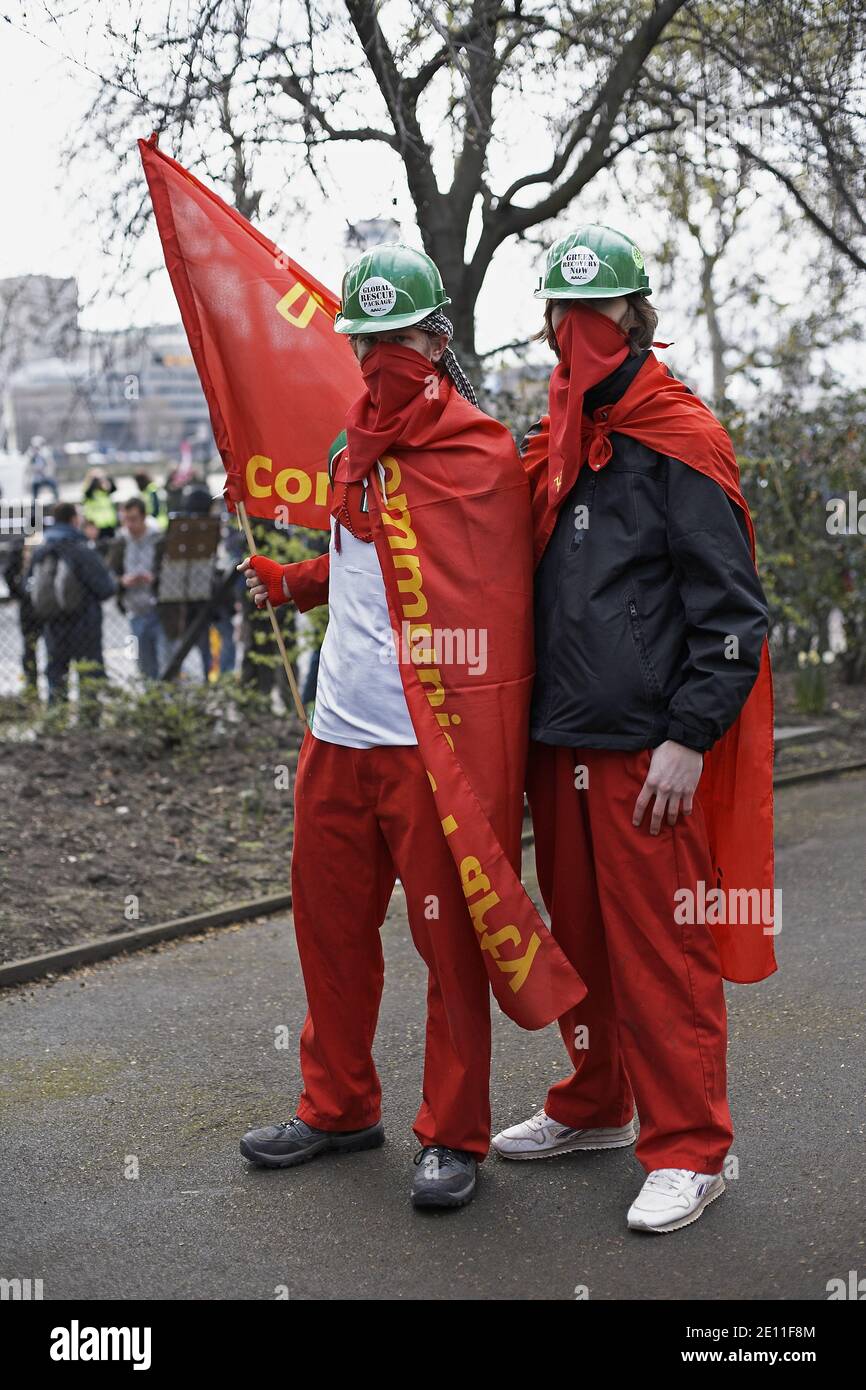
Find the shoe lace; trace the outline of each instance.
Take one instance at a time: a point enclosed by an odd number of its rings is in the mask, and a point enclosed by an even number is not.
[[[646,1185],[664,1193],[673,1194],[678,1193],[689,1179],[695,1177],[694,1170],[674,1169],[659,1169],[649,1174]]]
[[[418,1165],[428,1157],[434,1154],[441,1161],[449,1156],[456,1156],[462,1159],[466,1159],[470,1156],[464,1151],[459,1150],[439,1145],[433,1145],[420,1149],[413,1159],[413,1164]]]
[[[548,1123],[550,1118],[544,1109],[542,1108],[531,1117],[527,1122],[527,1127],[534,1130],[542,1129]]]

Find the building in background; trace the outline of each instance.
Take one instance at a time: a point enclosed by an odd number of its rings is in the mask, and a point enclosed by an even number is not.
[[[31,358],[12,372],[6,386],[5,413],[10,449],[24,449],[34,434],[42,435],[56,452],[71,442],[85,440],[101,453],[153,452],[176,457],[183,442],[191,444],[193,459],[204,461],[212,455],[213,443],[207,406],[182,326],[151,326],[112,332],[80,332],[74,351]]]
[[[347,224],[344,240],[347,248],[357,250],[362,252],[378,245],[400,241],[400,223],[394,219],[382,218],[373,218]]]
[[[73,277],[61,278],[44,275],[26,275],[0,279],[0,408],[4,403],[10,377],[25,365],[46,358],[66,359],[76,351],[79,340],[79,310],[77,281]],[[0,410],[0,450],[6,448],[10,423],[4,411]]]

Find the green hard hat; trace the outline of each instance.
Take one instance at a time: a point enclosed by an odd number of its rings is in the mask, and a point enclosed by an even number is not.
[[[414,325],[442,306],[452,302],[445,292],[440,274],[435,264],[425,253],[401,244],[386,244],[372,248],[350,266],[343,277],[341,307],[334,324],[336,333],[351,334],[383,332]]]
[[[636,244],[627,236],[607,226],[599,224],[585,224],[553,245],[547,256],[544,274],[534,297],[546,299],[585,298],[607,298],[638,292],[647,296],[652,293],[644,267],[643,256]]]

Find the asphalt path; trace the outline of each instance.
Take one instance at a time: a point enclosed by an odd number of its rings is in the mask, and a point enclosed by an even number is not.
[[[408,1202],[424,1035],[424,971],[412,947],[398,889],[385,927],[386,987],[375,1053],[384,1088],[385,1148],[358,1155],[328,1156],[293,1171],[253,1171],[238,1154],[238,1137],[248,1126],[290,1117],[298,1091],[297,1030],[303,1014],[303,992],[290,922],[272,920],[212,933],[5,994],[0,1001],[0,1208],[0,1277],[42,1278],[45,1299],[321,1299],[571,1299],[584,1288],[591,1299],[826,1299],[828,1279],[866,1274],[863,1141],[866,776],[786,788],[778,797],[778,863],[784,910],[779,973],[759,986],[729,986],[730,1033],[729,1074],[739,1176],[697,1224],[664,1238],[630,1234],[624,1216],[644,1176],[630,1150],[570,1156],[525,1165],[486,1161],[473,1205],[447,1214],[416,1214]],[[493,1076],[493,1121],[498,1128],[534,1112],[565,1063],[556,1031],[528,1035],[497,1016]]]

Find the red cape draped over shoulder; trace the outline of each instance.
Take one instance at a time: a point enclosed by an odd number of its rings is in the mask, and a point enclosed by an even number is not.
[[[736,721],[706,755],[699,789],[717,880],[706,891],[721,890],[706,906],[706,919],[718,945],[724,978],[745,984],[766,978],[776,970],[774,936],[782,928],[774,893],[773,811],[773,688],[768,646],[765,639],[758,677]],[[620,400],[582,417],[580,458],[596,471],[612,458],[611,432],[631,436],[658,453],[677,459],[713,479],[745,516],[754,561],[755,541],[752,519],[739,482],[739,470],[729,435],[707,406],[650,354]],[[535,563],[541,560],[565,495],[551,499],[548,483],[549,417],[544,417],[524,442],[523,461],[531,485]]]
[[[461,397],[448,378],[442,378],[429,405],[416,408],[370,472],[369,515],[382,574],[408,707],[446,838],[460,877],[471,920],[498,1004],[511,1019],[528,1030],[548,1025],[585,996],[586,988],[539,915],[520,882],[520,849],[529,706],[533,676],[530,514],[527,481],[510,431]],[[347,458],[336,474],[353,477],[351,434]]]

